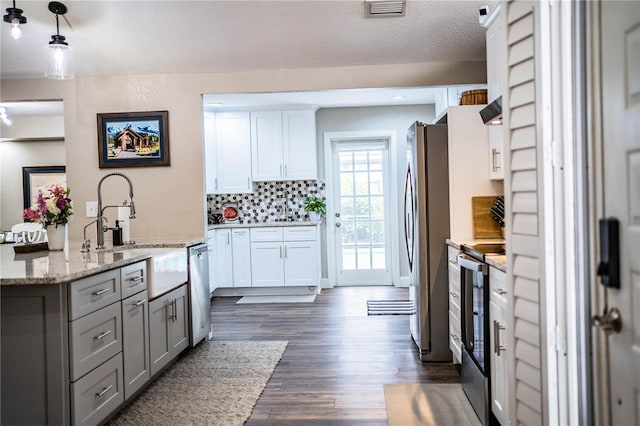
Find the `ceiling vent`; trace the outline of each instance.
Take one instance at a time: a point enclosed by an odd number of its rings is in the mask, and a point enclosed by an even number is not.
[[[393,17],[404,16],[406,8],[406,0],[365,0],[365,17]]]

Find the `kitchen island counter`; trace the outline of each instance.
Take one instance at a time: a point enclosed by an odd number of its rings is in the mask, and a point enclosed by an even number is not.
[[[31,253],[15,253],[13,244],[0,244],[0,286],[17,285],[39,285],[60,284],[131,264],[151,257],[155,254],[162,254],[176,248],[187,247],[204,241],[204,239],[184,240],[167,242],[151,241],[141,241],[134,245],[126,246],[119,246],[102,251],[97,251],[92,248],[89,253],[81,253],[81,242],[70,242],[63,251],[49,251],[45,250]]]

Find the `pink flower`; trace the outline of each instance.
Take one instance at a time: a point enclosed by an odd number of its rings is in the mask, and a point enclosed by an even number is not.
[[[39,221],[42,217],[39,210],[35,208],[31,207],[32,208],[28,208],[23,211],[23,220],[26,222],[35,222]]]

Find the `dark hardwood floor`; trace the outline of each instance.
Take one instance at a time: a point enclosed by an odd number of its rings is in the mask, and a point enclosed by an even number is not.
[[[459,382],[459,373],[451,363],[423,363],[418,359],[416,347],[411,338],[409,328],[409,315],[367,315],[366,301],[370,299],[408,299],[408,290],[391,287],[340,287],[323,290],[314,303],[236,304],[238,297],[212,299],[212,319],[214,340],[288,340],[288,346],[246,425],[256,426],[313,425],[387,425],[383,388],[384,383]]]

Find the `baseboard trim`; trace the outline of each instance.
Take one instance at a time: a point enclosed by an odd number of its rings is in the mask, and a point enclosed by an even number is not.
[[[408,276],[402,276],[401,275],[400,280],[397,286],[399,288],[408,288],[410,285],[410,277]]]
[[[224,297],[247,296],[267,296],[290,295],[296,295],[319,294],[319,286],[294,286],[292,287],[256,287],[222,288],[217,288],[211,293],[211,297]]]

